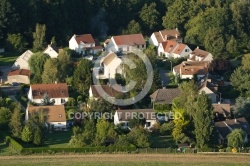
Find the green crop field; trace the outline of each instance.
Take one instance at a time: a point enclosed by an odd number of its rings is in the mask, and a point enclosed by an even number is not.
[[[193,154],[92,154],[84,155],[70,154],[68,155],[45,155],[17,156],[0,156],[0,165],[2,166],[6,165],[11,166],[19,165],[20,166],[29,166],[37,165],[35,166],[50,165],[58,165],[62,166],[66,165],[75,166],[87,166],[91,165],[98,166],[115,166],[119,165],[123,166],[127,166],[131,165],[136,166],[171,166],[173,165],[184,166],[239,166],[250,165],[249,155],[229,155],[225,154],[215,155]]]

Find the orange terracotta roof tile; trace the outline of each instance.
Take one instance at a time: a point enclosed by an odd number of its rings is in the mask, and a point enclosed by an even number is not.
[[[55,105],[51,106],[28,106],[28,112],[29,114],[40,111],[40,110],[44,111],[44,112],[47,116],[47,120],[45,121],[50,122],[64,122],[66,121],[66,117],[64,105]]]
[[[34,84],[30,86],[32,90],[32,94],[34,99],[42,99],[46,93],[48,94],[50,98],[65,98],[69,97],[68,91],[68,87],[66,83],[58,83],[56,84]]]
[[[145,45],[145,43],[146,45],[145,40],[142,34],[129,34],[131,35],[127,35],[113,36],[113,38],[114,40],[117,45],[127,45],[132,46],[141,45]]]
[[[81,42],[86,43],[95,43],[95,42],[91,34],[85,34],[83,35],[76,35],[75,40],[76,38],[77,43],[80,44]]]
[[[9,72],[8,75],[9,76],[19,75],[30,76],[30,70],[24,69],[20,69],[18,70],[14,70]]]

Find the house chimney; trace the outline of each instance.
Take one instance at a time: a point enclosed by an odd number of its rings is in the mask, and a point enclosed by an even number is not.
[[[165,40],[168,40],[168,35],[165,35]]]
[[[55,84],[57,84],[57,81],[55,81]]]
[[[235,123],[237,123],[237,119],[235,117],[234,121],[235,119]]]
[[[178,39],[178,34],[174,35],[176,36],[176,39]]]
[[[176,31],[178,31],[178,28],[176,28]]]
[[[199,49],[199,46],[197,46],[197,49]]]

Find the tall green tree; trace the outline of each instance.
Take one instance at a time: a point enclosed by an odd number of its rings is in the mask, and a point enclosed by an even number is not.
[[[38,145],[42,145],[44,140],[43,139],[43,134],[42,130],[38,127],[36,127],[34,133],[33,144]]]
[[[231,147],[239,148],[244,146],[245,132],[241,129],[235,129],[227,136],[228,142],[228,146]]]
[[[134,20],[133,20],[131,21],[130,21],[127,27],[127,28],[122,31],[122,34],[134,34],[141,33],[141,27],[139,23]]]
[[[42,82],[45,83],[52,83],[57,82],[59,81],[60,73],[58,70],[59,66],[60,66],[58,60],[55,58],[51,59],[49,59],[45,62],[44,66],[44,70],[42,76]]]
[[[193,116],[193,120],[195,129],[196,144],[198,148],[204,148],[207,144],[209,140],[213,130],[212,122],[213,120],[213,112],[212,105],[211,101],[205,93],[206,92],[202,92],[202,93],[198,95],[197,100],[195,104],[195,112]]]
[[[97,121],[96,128],[96,138],[94,144],[97,145],[104,145],[106,141],[111,140],[115,141],[116,137],[117,139],[117,134],[115,130],[114,129],[114,124],[107,121],[106,119],[102,118]]]
[[[86,59],[81,59],[78,63],[78,64],[74,72],[73,77],[73,85],[77,92],[82,94],[87,97],[89,88],[92,83],[92,73],[91,71],[92,65],[90,61]]]
[[[48,58],[49,59],[50,57],[48,55],[41,52],[36,52],[38,53],[33,54],[29,60],[29,64],[31,72],[31,83],[42,83],[42,79],[41,77],[44,70],[44,65]]]
[[[12,136],[17,138],[21,138],[22,128],[23,128],[22,121],[22,117],[20,109],[15,109],[11,117],[10,121],[9,126],[11,130]]]
[[[4,128],[8,127],[8,123],[10,122],[11,116],[11,111],[9,109],[5,107],[1,107],[0,110],[0,128]]]
[[[36,24],[35,32],[33,34],[33,40],[34,38],[33,45],[33,49],[36,53],[36,51],[40,51],[44,48],[45,40],[46,27],[43,23],[43,25],[39,24]]]
[[[225,43],[223,35],[222,37],[222,33],[221,29],[217,28],[209,28],[204,39],[204,45],[207,51],[211,52],[212,54],[215,58],[220,58],[228,56],[226,55],[225,54]]]
[[[27,142],[27,143],[32,141],[33,140],[33,136],[32,131],[29,127],[25,125],[22,131],[21,135],[21,139],[25,142]]]
[[[71,62],[71,51],[68,49],[64,49],[60,51],[59,50],[58,61],[58,65],[59,63],[58,68],[59,78],[60,82],[65,82],[68,77],[74,74],[73,73]]]
[[[10,2],[12,1],[6,0],[1,0],[0,3],[0,43],[3,44],[3,39],[6,38],[8,33],[16,33],[19,29],[19,27],[17,25],[20,20],[18,19],[20,19],[18,11],[16,11],[15,6]]]
[[[24,51],[25,47],[26,49],[27,43],[24,39],[22,35],[19,33],[17,34],[8,34],[6,41],[6,49],[9,51],[17,51],[21,52]]]
[[[237,54],[238,50],[238,44],[236,40],[233,35],[232,35],[228,43],[226,44],[226,48],[229,53],[233,55]]]
[[[241,96],[244,97],[250,97],[250,64],[250,56],[247,54],[245,54],[242,59],[242,61],[241,66],[236,69],[235,70],[231,75],[230,79],[231,83],[235,88],[241,92]]]
[[[141,10],[140,13],[140,19],[141,19],[144,26],[144,28],[146,31],[148,33],[153,30],[158,26],[159,20],[159,13],[156,8],[157,4],[154,2],[152,2],[152,3],[148,5],[149,4],[145,4]]]

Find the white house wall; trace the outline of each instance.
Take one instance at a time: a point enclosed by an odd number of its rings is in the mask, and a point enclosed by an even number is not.
[[[149,44],[156,46],[160,45],[159,44],[156,38],[154,33],[153,33],[150,38],[149,40]]]
[[[57,58],[58,57],[58,53],[53,49],[50,47],[48,48],[43,52],[47,54],[52,58]]]
[[[26,84],[30,84],[30,80],[28,76],[22,75],[15,75],[11,76],[8,76],[7,78],[7,82],[11,84],[12,83],[14,82]]]

